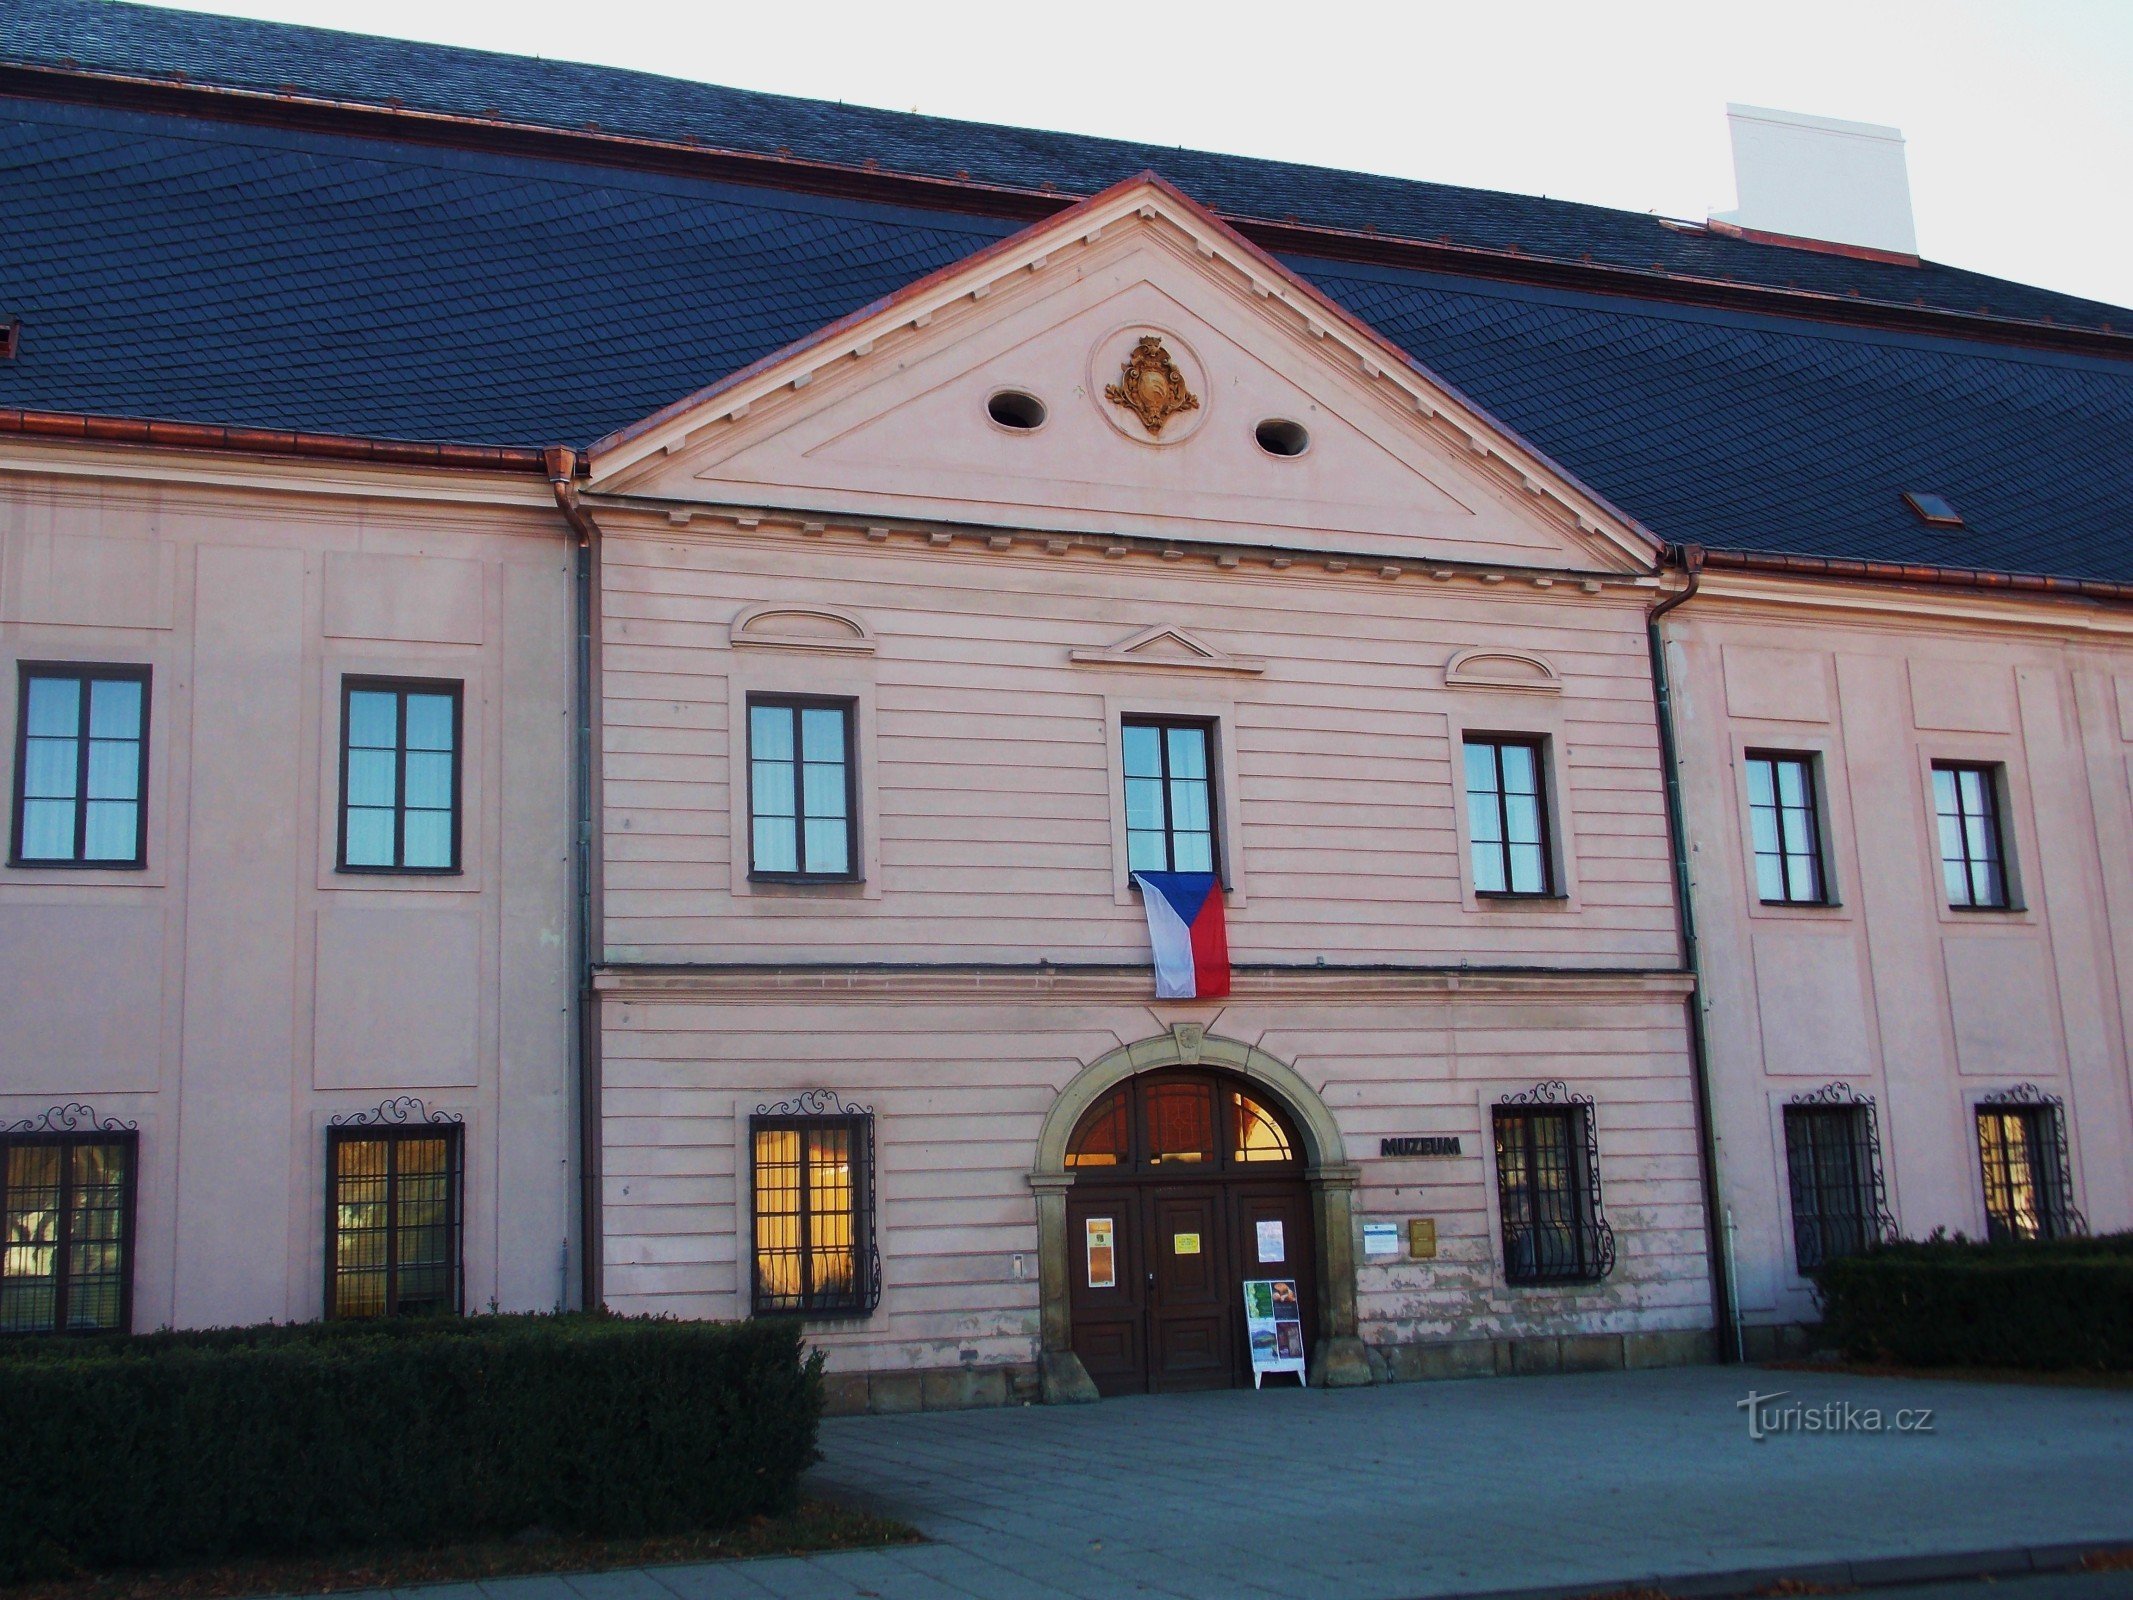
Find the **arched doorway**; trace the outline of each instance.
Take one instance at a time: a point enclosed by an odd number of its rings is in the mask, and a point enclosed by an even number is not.
[[[1226,1387],[1251,1381],[1240,1286],[1249,1278],[1288,1279],[1298,1284],[1304,1328],[1318,1328],[1318,1269],[1312,1196],[1306,1180],[1306,1147],[1297,1125],[1263,1088],[1230,1074],[1195,1065],[1144,1072],[1118,1084],[1082,1114],[1066,1144],[1063,1164],[1074,1180],[1065,1205],[1072,1350],[1101,1395]]]

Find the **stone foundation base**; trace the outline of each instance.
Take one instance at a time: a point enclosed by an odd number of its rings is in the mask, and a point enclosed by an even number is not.
[[[1820,1326],[1809,1324],[1779,1324],[1757,1325],[1744,1324],[1740,1329],[1742,1358],[1749,1362],[1800,1359],[1825,1349]]]
[[[1035,1403],[1042,1398],[1038,1366],[1017,1364],[1012,1366],[939,1368],[921,1371],[825,1373],[825,1415],[885,1414],[955,1410]]]
[[[1710,1363],[1717,1358],[1714,1336],[1709,1329],[1650,1333],[1550,1336],[1381,1345],[1368,1347],[1373,1377],[1380,1382],[1403,1382],[1429,1379],[1605,1371]]]

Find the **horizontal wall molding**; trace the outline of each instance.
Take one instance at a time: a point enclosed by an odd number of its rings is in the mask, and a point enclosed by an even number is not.
[[[1152,970],[1144,965],[911,965],[839,964],[770,966],[708,965],[608,965],[595,971],[595,991],[616,1000],[715,1004],[838,998],[871,1003],[926,1002],[1021,1003],[1046,999],[1144,1004],[1154,1000]],[[1229,1003],[1460,999],[1519,1001],[1550,999],[1635,1003],[1678,1001],[1693,991],[1692,975],[1673,969],[1242,966],[1233,968]]]

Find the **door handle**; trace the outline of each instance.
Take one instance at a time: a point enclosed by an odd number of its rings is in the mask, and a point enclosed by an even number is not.
[[[1148,1288],[1152,1290],[1156,1285],[1156,1273],[1151,1269],[1146,1272],[1146,1283]]]

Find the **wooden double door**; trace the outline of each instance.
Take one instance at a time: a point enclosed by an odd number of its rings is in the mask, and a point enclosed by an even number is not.
[[[1093,1110],[1070,1153],[1077,1180],[1067,1198],[1072,1347],[1101,1394],[1136,1393],[1229,1387],[1251,1382],[1241,1285],[1248,1279],[1294,1279],[1302,1304],[1303,1329],[1316,1330],[1316,1274],[1311,1198],[1300,1167],[1300,1152],[1280,1115],[1217,1074],[1154,1074],[1121,1090],[1122,1103]],[[1099,1159],[1079,1165],[1073,1150]]]

